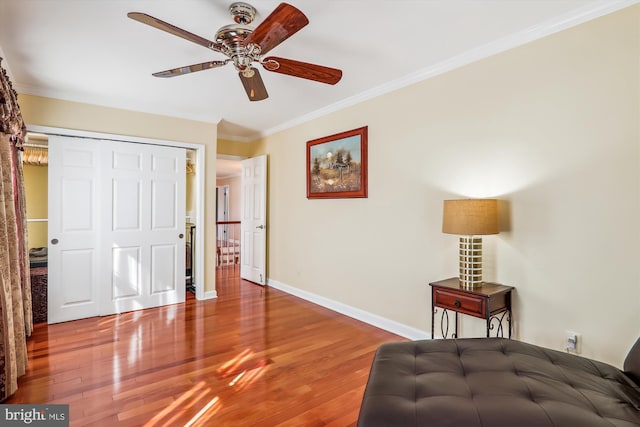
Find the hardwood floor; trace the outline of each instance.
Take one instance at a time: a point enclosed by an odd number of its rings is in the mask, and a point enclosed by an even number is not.
[[[71,426],[281,426],[350,426],[356,423],[359,407],[374,351],[383,342],[405,340],[400,337],[310,303],[272,288],[266,288],[240,280],[232,267],[218,269],[217,285],[219,297],[215,300],[198,301],[188,292],[187,303],[104,317],[86,319],[52,325],[38,324],[28,342],[29,365],[27,374],[20,379],[18,392],[4,403],[61,403],[70,405]]]

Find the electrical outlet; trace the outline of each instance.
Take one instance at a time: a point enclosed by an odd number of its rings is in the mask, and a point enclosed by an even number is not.
[[[581,353],[581,337],[578,333],[571,331],[566,331],[566,340],[565,347],[567,352],[579,354]]]

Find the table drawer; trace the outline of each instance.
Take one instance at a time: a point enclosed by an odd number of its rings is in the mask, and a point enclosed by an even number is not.
[[[460,292],[460,293],[439,289],[434,289],[434,304],[443,308],[447,308],[474,316],[484,318],[485,316],[485,299],[479,296],[477,296]]]

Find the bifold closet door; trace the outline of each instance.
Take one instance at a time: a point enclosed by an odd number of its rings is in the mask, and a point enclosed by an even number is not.
[[[84,140],[76,138],[55,137],[50,143],[53,153],[60,156],[61,168],[50,168],[49,218],[51,239],[57,239],[57,244],[50,243],[49,323],[123,312],[185,301],[185,150],[180,148],[97,140]],[[77,170],[83,170],[83,180],[76,184],[71,178],[78,174]],[[88,236],[83,240],[77,238],[81,229]],[[62,225],[58,228],[51,226],[52,222]]]

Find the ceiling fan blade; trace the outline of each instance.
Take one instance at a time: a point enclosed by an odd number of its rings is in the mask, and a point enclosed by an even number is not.
[[[219,45],[209,40],[168,23],[147,14],[138,12],[131,12],[126,15],[132,19],[177,36],[215,51],[219,51]]]
[[[296,77],[312,80],[319,82],[333,85],[339,82],[342,76],[342,71],[338,69],[278,57],[267,57],[262,61],[262,65],[266,70],[289,75]]]
[[[299,10],[293,6],[286,3],[281,3],[245,40],[244,45],[247,46],[250,42],[260,46],[262,55],[263,55],[297,32],[309,23],[307,17]]]
[[[266,88],[262,79],[257,69],[252,67],[253,74],[251,77],[247,77],[243,74],[243,70],[239,72],[239,76],[245,89],[250,101],[259,101],[268,98],[268,94]]]
[[[156,77],[172,77],[186,74],[218,67],[226,65],[230,60],[223,61],[212,61],[175,68],[169,70],[153,73],[152,75]]]

